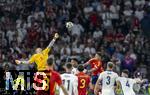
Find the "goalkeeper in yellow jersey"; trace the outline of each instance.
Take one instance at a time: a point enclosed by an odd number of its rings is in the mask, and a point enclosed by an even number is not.
[[[48,54],[51,49],[57,38],[59,38],[59,37],[58,33],[55,33],[55,35],[52,40],[46,48],[47,49],[42,50],[41,48],[38,48],[35,50],[36,54],[32,55],[30,59],[27,61],[22,61],[16,60],[14,61],[18,64],[23,63],[24,64],[31,63],[29,64],[34,63],[36,63],[38,71],[45,70],[46,70],[47,64]]]

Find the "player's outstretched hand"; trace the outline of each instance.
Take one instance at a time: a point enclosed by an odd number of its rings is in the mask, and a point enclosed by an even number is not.
[[[15,60],[16,64],[20,64],[20,61],[19,60]]]
[[[59,34],[57,33],[55,33],[54,38],[54,39],[58,39],[59,38]]]

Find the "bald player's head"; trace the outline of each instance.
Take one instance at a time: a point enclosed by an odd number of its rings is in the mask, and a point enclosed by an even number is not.
[[[34,51],[37,53],[41,53],[42,51],[42,49],[40,48],[38,48]]]
[[[113,70],[114,65],[113,62],[108,62],[107,65],[107,69],[109,70]]]

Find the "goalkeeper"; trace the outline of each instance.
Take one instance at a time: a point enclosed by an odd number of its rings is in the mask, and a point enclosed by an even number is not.
[[[55,35],[52,40],[46,48],[47,49],[42,50],[41,48],[38,48],[35,50],[36,54],[32,55],[30,59],[28,61],[24,61],[16,60],[14,61],[18,64],[24,63],[22,64],[26,64],[30,63],[28,64],[36,63],[37,67],[37,70],[40,71],[46,70],[47,64],[48,54],[54,44],[57,38],[58,40],[59,36],[58,33],[55,33]]]

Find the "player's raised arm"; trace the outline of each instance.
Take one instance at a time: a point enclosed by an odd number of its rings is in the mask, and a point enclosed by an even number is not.
[[[86,63],[82,65],[85,67],[89,65],[89,62],[86,62]]]
[[[45,55],[49,55],[48,54],[50,50],[54,44],[57,38],[58,40],[59,36],[58,33],[55,33],[54,37],[53,38],[49,44],[46,48],[47,49],[45,49],[41,52]]]
[[[29,62],[30,61],[25,61],[15,60],[15,63],[18,64],[25,63],[23,64],[28,64]]]
[[[24,64],[33,63],[35,59],[35,56],[33,54],[31,58],[29,59],[31,60],[25,61],[15,60],[16,64],[20,64],[23,63]]]
[[[54,44],[57,38],[58,39],[59,38],[59,34],[57,33],[56,32],[52,40],[47,47],[47,48],[51,48]]]
[[[55,34],[51,42],[49,44],[46,49],[43,50],[43,52],[41,48],[38,48],[36,49],[36,54],[39,54],[42,53],[43,55],[42,57],[39,57],[43,59],[45,56],[48,56],[49,51],[50,51],[51,48],[54,44],[57,38],[58,39],[59,37],[58,33],[55,33]],[[23,63],[24,64],[32,63],[35,62],[35,59],[37,59],[37,57],[35,55],[32,55],[32,57],[28,61],[20,61],[20,60],[15,60],[15,61],[17,64],[20,64]],[[40,63],[41,59],[38,59]],[[42,52],[41,52],[42,51]]]
[[[82,65],[85,67],[89,65],[93,59],[94,58],[91,59],[84,64]]]

